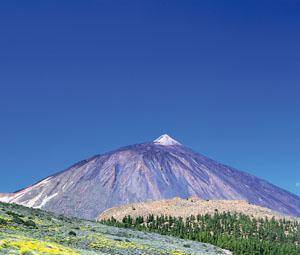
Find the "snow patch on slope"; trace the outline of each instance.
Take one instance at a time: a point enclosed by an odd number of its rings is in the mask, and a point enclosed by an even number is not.
[[[35,203],[40,199],[43,194],[43,192],[40,193],[40,194],[34,197],[33,198],[33,199],[22,202],[19,204],[30,207],[34,207]]]
[[[44,198],[40,205],[39,205],[34,208],[41,208],[53,198],[59,194],[57,193],[59,192],[55,193],[51,195]]]
[[[4,196],[0,197],[0,202],[9,203],[13,197],[14,196],[8,195],[2,195]]]

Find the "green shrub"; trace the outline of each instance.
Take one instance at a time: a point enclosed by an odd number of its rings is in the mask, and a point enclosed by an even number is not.
[[[25,216],[11,211],[7,211],[6,214],[12,216],[13,217],[17,217],[21,218]]]
[[[76,232],[75,232],[71,230],[68,234],[71,236],[77,236]]]
[[[37,226],[35,222],[31,220],[28,220],[24,222],[24,225],[29,227],[36,228],[37,228]]]
[[[0,225],[7,225],[7,221],[4,219],[0,218]]]
[[[16,223],[17,224],[23,224],[26,222],[18,216],[14,216],[12,220],[12,222]]]

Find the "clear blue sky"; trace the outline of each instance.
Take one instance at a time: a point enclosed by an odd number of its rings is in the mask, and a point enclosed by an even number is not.
[[[150,0],[110,0],[70,1],[62,0],[26,1],[2,0],[0,7],[0,192],[8,192],[21,188],[87,157],[108,151],[124,145],[152,140],[164,133],[168,133],[187,146],[221,162],[249,172],[300,195],[300,168],[300,1],[282,1],[248,1]]]

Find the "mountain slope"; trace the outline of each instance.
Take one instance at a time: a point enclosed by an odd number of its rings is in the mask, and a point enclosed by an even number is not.
[[[63,217],[52,214],[44,211],[11,204],[0,203],[0,254],[11,254],[34,255],[32,254],[47,255],[51,254],[60,255],[111,255],[115,254],[134,255],[138,254],[153,255],[187,255],[191,254],[196,255],[230,255],[231,252],[218,248],[212,245],[198,242],[184,241],[180,239],[158,235],[158,234],[145,233],[137,231],[106,226],[95,222]]]
[[[21,204],[27,206],[41,208],[58,213],[89,219],[94,219],[106,209],[114,206],[128,203],[171,198],[176,197],[186,198],[196,196],[205,199],[217,199],[246,200],[251,203],[272,209],[279,212],[296,216],[300,216],[300,197],[299,197],[256,177],[224,165],[195,152],[176,141],[167,135],[164,135],[152,142],[128,146],[102,155],[95,156],[87,160],[82,161],[65,170],[47,178],[27,188],[12,194],[4,194],[0,196],[1,201]]]

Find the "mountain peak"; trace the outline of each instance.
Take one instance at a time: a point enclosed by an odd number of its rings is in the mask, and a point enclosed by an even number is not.
[[[154,141],[124,147],[77,163],[70,167],[26,188],[11,194],[0,194],[0,201],[44,209],[53,212],[92,220],[108,208],[129,203],[141,202],[179,197],[185,200],[189,197],[199,197],[205,200],[209,199],[246,200],[253,204],[261,206],[295,216],[300,216],[300,197],[292,194],[251,175],[224,165],[195,152],[185,147],[165,133]]]
[[[166,146],[175,145],[181,145],[180,143],[171,137],[167,134],[164,134],[162,135],[156,139],[155,138],[154,143]]]

